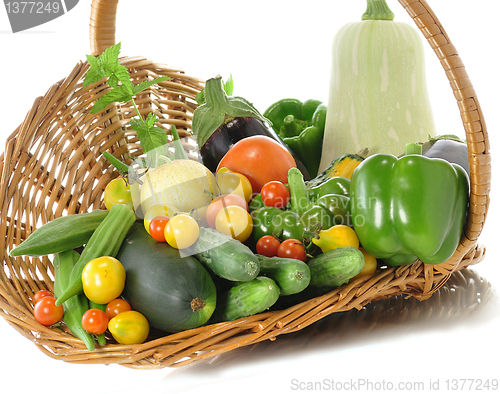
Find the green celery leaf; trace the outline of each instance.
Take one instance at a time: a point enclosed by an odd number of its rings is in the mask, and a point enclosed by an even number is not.
[[[106,48],[104,52],[97,57],[101,65],[110,75],[115,72],[118,67],[120,66],[118,58],[121,48],[121,43],[118,43],[110,47]]]
[[[91,113],[96,113],[104,109],[109,105],[115,102],[127,102],[132,99],[132,95],[130,95],[124,85],[120,85],[113,89],[97,100],[92,108]]]
[[[145,153],[155,150],[155,154],[162,154],[168,157],[168,151],[169,143],[168,136],[164,129],[154,125],[157,119],[156,115],[150,113],[145,121],[135,118],[129,123],[132,130],[136,131],[141,145]]]
[[[130,80],[130,75],[128,70],[125,66],[121,65],[118,66],[114,72],[114,76],[120,81],[122,85],[126,90],[129,95],[134,95],[134,87],[131,81]]]
[[[120,50],[121,44],[119,43],[115,45],[106,49],[102,54],[96,57],[92,55],[87,55],[86,57],[89,64],[90,68],[85,78],[83,88],[91,84],[99,81],[103,78],[111,76],[119,66],[118,57]]]
[[[154,80],[150,80],[144,81],[136,85],[133,90],[133,94],[135,95],[144,90],[157,83],[168,80],[171,80],[171,78],[167,76],[163,76],[155,79]]]
[[[110,87],[114,88],[118,87],[119,83],[119,81],[118,77],[114,74],[108,78],[107,82]]]
[[[153,127],[157,121],[157,116],[153,113],[149,113],[145,121],[146,126],[150,129],[153,128]]]

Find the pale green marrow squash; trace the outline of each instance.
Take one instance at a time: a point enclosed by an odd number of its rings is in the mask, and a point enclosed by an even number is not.
[[[436,134],[435,126],[427,89],[423,44],[417,30],[406,23],[392,21],[394,16],[384,0],[367,0],[368,8],[361,21],[347,24],[338,31],[332,43],[332,59],[328,107],[320,171],[325,169],[335,157],[345,154],[354,154],[368,147],[369,155],[382,152],[397,155],[404,151],[406,143],[426,140]]]

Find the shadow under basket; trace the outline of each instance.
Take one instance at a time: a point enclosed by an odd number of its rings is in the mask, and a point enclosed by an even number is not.
[[[394,268],[383,268],[373,275],[363,277],[323,295],[280,311],[271,311],[233,321],[210,325],[169,335],[152,331],[145,343],[138,345],[119,345],[110,338],[109,344],[89,352],[81,340],[73,336],[64,324],[53,328],[43,326],[34,319],[32,298],[35,292],[42,289],[53,290],[54,269],[49,257],[10,257],[8,253],[38,227],[57,217],[103,208],[103,194],[106,184],[120,174],[101,156],[106,151],[128,164],[143,153],[135,133],[127,125],[136,112],[130,104],[118,105],[96,114],[89,113],[94,101],[107,91],[106,85],[97,83],[83,89],[83,78],[90,65],[85,62],[78,63],[67,77],[51,86],[45,95],[37,99],[23,122],[6,141],[5,150],[0,157],[0,191],[1,231],[0,248],[4,259],[0,268],[0,315],[14,328],[50,357],[74,363],[120,364],[131,368],[146,369],[180,366],[218,355],[233,349],[275,339],[278,335],[296,332],[333,313],[362,308],[370,302],[391,297],[412,296],[420,300],[429,299],[455,272],[483,260],[485,249],[478,241],[488,210],[491,173],[489,141],[481,109],[474,90],[460,57],[434,13],[425,1],[399,0],[436,53],[449,80],[465,130],[469,155],[471,190],[467,221],[461,241],[453,256],[441,265],[426,265],[419,261],[411,265]],[[192,115],[197,106],[195,96],[204,87],[204,81],[187,75],[183,71],[139,57],[125,57],[120,60],[129,70],[134,84],[164,75],[172,79],[152,86],[135,98],[141,113],[155,112],[166,132],[170,134],[170,125],[176,126],[186,150],[192,159],[197,159],[196,144],[190,133]],[[91,9],[90,38],[92,53],[96,55],[115,43],[115,20],[118,1],[93,0]]]

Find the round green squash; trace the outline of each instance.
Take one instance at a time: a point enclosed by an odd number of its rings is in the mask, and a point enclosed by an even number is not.
[[[214,282],[202,264],[195,258],[191,256],[181,257],[180,252],[167,244],[155,241],[145,230],[142,221],[137,221],[132,227],[126,237],[117,256],[118,260],[122,263],[126,271],[126,283],[122,295],[131,305],[132,309],[142,313],[148,320],[151,327],[168,332],[178,332],[204,325],[210,318],[215,310],[216,302],[216,290]]]

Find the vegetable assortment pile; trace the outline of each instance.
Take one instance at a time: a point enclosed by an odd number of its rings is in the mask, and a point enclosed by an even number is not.
[[[84,83],[91,84],[107,79],[110,90],[95,103],[92,111],[97,111],[116,101],[131,101],[138,115],[129,125],[137,134],[145,154],[129,166],[105,151],[104,156],[122,174],[107,185],[104,191],[104,209],[54,219],[33,232],[26,240],[9,253],[13,256],[52,256],[55,273],[54,292],[40,291],[33,298],[34,316],[43,325],[65,324],[92,351],[96,345],[104,346],[110,334],[120,344],[138,344],[146,340],[151,328],[171,333],[219,322],[232,320],[303,301],[387,267],[414,263],[439,264],[449,259],[459,243],[466,217],[469,188],[466,144],[452,136],[430,138],[428,142],[404,141],[406,148],[399,156],[385,152],[370,153],[371,145],[355,152],[342,150],[321,170],[320,159],[325,158],[323,140],[331,131],[325,125],[329,116],[340,111],[315,100],[281,99],[262,113],[244,98],[232,96],[232,79],[224,83],[220,76],[210,79],[197,97],[200,104],[193,116],[193,133],[199,145],[199,161],[188,158],[180,142],[175,126],[171,126],[172,143],[153,113],[142,118],[134,102],[134,96],[154,83],[161,83],[169,78],[163,77],[133,86],[128,72],[118,61],[119,44],[108,49],[97,58],[88,57],[91,66]],[[389,135],[378,129],[366,140],[378,148]],[[385,1],[368,1],[369,9],[375,3],[387,12]],[[357,84],[352,84],[348,97],[359,95]],[[402,130],[400,139],[409,136]]]

